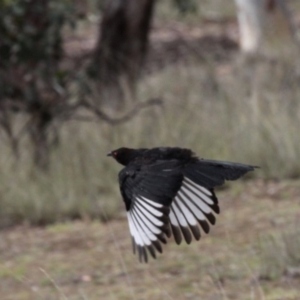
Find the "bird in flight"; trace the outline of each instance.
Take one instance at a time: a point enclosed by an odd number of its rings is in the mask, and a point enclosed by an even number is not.
[[[167,240],[172,234],[176,243],[180,244],[184,238],[187,245],[191,243],[193,237],[198,241],[201,236],[201,231],[208,233],[210,229],[210,225],[214,225],[216,221],[215,217],[220,211],[217,198],[214,192],[214,187],[221,185],[227,180],[236,180],[248,172],[255,170],[255,166],[223,161],[209,160],[198,158],[191,150],[174,147],[163,147],[148,149],[133,149],[122,147],[107,154],[125,167],[119,173],[119,179],[120,191],[126,206],[130,233],[132,238],[133,252],[138,252],[140,262],[147,262],[149,253],[155,259],[157,252],[162,253],[162,243],[166,244]]]

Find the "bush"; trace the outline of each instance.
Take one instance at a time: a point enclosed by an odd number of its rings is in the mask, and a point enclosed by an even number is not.
[[[72,7],[68,1],[49,0],[45,1],[31,0],[17,0],[13,1],[0,2],[0,119],[0,126],[10,140],[16,156],[19,152],[18,145],[20,133],[16,133],[14,118],[19,113],[27,119],[21,133],[28,133],[35,147],[35,164],[45,168],[48,162],[46,152],[51,143],[51,134],[56,137],[52,140],[57,140],[56,132],[53,128],[53,122],[58,109],[62,108],[67,98],[66,84],[69,73],[60,66],[63,55],[62,40],[62,31],[66,23],[75,24],[72,15]]]

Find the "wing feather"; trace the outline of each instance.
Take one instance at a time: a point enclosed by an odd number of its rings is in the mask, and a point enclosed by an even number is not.
[[[201,237],[201,231],[208,233],[211,225],[215,225],[216,219],[215,215],[220,212],[218,201],[213,190],[215,186],[223,184],[225,180],[235,180],[249,171],[254,170],[254,166],[218,161],[197,159],[190,150],[175,148],[155,148],[146,158],[151,162],[129,163],[119,174],[120,189],[126,206],[130,233],[132,238],[133,252],[138,252],[140,261],[148,262],[148,254],[156,259],[156,251],[162,253],[163,249],[161,243],[166,243],[168,238],[173,234],[176,243],[180,244],[183,238],[189,244],[192,240],[192,235],[198,241]],[[162,158],[152,160],[152,154]]]
[[[218,201],[212,189],[208,189],[196,183],[190,179],[184,177],[181,187],[177,193],[171,205],[170,221],[173,233],[177,243],[181,243],[181,234],[177,232],[180,231],[188,244],[191,242],[190,231],[191,231],[195,239],[199,240],[201,236],[200,226],[205,233],[209,233],[209,226],[207,220],[213,225],[215,222],[215,217],[212,212],[219,213]]]

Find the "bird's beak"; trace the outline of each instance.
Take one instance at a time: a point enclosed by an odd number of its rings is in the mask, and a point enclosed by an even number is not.
[[[112,156],[112,152],[110,152],[106,154],[108,155],[106,156]]]

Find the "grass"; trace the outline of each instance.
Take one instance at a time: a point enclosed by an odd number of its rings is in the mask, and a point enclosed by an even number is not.
[[[235,16],[235,6],[234,2],[229,2],[226,6],[222,5],[222,1],[218,0],[213,0],[211,1],[205,0],[200,3],[194,0],[189,1],[195,9],[190,10],[190,12],[185,14],[180,13],[177,6],[173,4],[176,2],[165,0],[157,2],[156,11],[156,18],[161,22],[169,22],[180,21],[186,24],[199,24],[199,20],[206,19],[217,19]]]
[[[105,156],[107,152],[121,146],[139,147],[176,146],[192,148],[200,157],[236,161],[258,165],[262,168],[249,176],[272,179],[295,178],[300,177],[300,147],[298,129],[300,125],[300,113],[298,76],[292,59],[276,58],[252,61],[248,66],[237,58],[229,63],[198,63],[194,60],[187,64],[177,64],[144,78],[140,84],[137,97],[142,100],[154,97],[161,97],[164,101],[164,106],[159,108],[149,108],[127,123],[113,127],[103,123],[68,123],[62,129],[60,146],[53,151],[51,159],[51,168],[48,174],[42,174],[33,168],[30,158],[30,148],[24,140],[21,159],[17,164],[9,149],[5,144],[1,144],[0,171],[0,226],[4,227],[25,222],[42,225],[54,222],[80,218],[109,220],[123,207],[117,184],[117,174],[120,166]]]
[[[296,225],[295,228],[292,228],[288,231],[281,234],[274,234],[263,238],[260,242],[260,246],[261,266],[259,271],[261,279],[268,280],[275,280],[281,278],[285,274],[289,274],[289,268],[296,270],[300,268],[300,250],[299,229]],[[299,272],[295,274],[299,274]]]
[[[298,299],[300,282],[297,273],[289,270],[299,269],[300,261],[299,227],[300,155],[299,133],[300,123],[298,59],[291,46],[272,48],[267,56],[245,62],[237,55],[216,63],[208,53],[206,61],[191,57],[184,63],[179,62],[143,78],[138,87],[138,100],[160,97],[164,100],[164,107],[147,109],[128,123],[113,127],[103,123],[68,123],[62,128],[59,145],[51,154],[51,170],[45,174],[33,169],[30,146],[24,139],[20,161],[16,162],[0,131],[0,224],[1,230],[0,249],[0,280],[1,300],[51,299],[205,299],[259,299],[263,300]],[[237,182],[223,191],[218,191],[222,213],[209,236],[204,236],[200,242],[179,246],[169,242],[162,257],[146,265],[138,264],[136,256],[132,255],[127,223],[117,181],[118,165],[106,156],[107,152],[120,146],[150,147],[166,145],[192,148],[200,157],[236,161],[255,164],[262,168],[249,175],[254,180]],[[175,18],[194,25],[198,17],[217,16],[218,1],[203,1],[203,9],[188,20],[169,8],[167,1],[159,4],[158,16],[164,23]],[[69,222],[75,218],[82,221]],[[209,9],[204,9],[205,5],[211,5]],[[232,7],[225,13],[230,15]]]
[[[299,181],[285,181],[265,184],[260,180],[238,183],[233,188],[218,192],[221,208],[221,213],[216,224],[208,235],[204,235],[200,241],[187,245],[176,245],[172,240],[164,248],[164,253],[147,264],[138,264],[138,257],[132,254],[127,219],[123,217],[105,224],[97,221],[73,222],[62,224],[49,225],[44,228],[18,227],[1,231],[0,247],[0,287],[3,300],[14,299],[26,300],[31,299],[122,299],[204,299],[273,300],[285,299],[294,300],[298,299],[300,283],[298,277],[286,276],[284,272],[274,274],[273,269],[267,268],[276,264],[280,260],[283,270],[289,267],[297,267],[297,260],[290,260],[283,249],[290,249],[294,255],[300,254],[299,235],[299,219]],[[272,189],[288,191],[290,196],[277,198],[276,194],[271,193]],[[271,251],[277,255],[271,256]]]
[[[258,165],[262,168],[249,176],[271,179],[300,178],[300,147],[298,129],[300,125],[300,119],[298,54],[290,44],[269,47],[268,54],[263,57],[246,61],[237,55],[228,55],[224,49],[224,59],[220,61],[211,53],[207,53],[201,60],[197,56],[197,50],[194,45],[189,58],[143,77],[138,86],[137,97],[140,101],[158,97],[164,99],[164,107],[147,109],[127,123],[112,127],[103,123],[79,123],[73,122],[63,125],[60,136],[61,143],[52,153],[50,170],[48,174],[43,174],[33,168],[31,158],[31,148],[25,139],[22,144],[20,161],[16,162],[6,142],[4,135],[0,131],[0,183],[0,227],[26,223],[40,225],[73,219],[97,219],[108,220],[117,216],[123,206],[117,183],[117,174],[120,166],[105,156],[107,152],[121,146],[139,147],[176,146],[191,148],[201,157],[236,161]],[[178,17],[184,24],[189,20],[177,14],[171,2],[161,1],[157,7],[157,20],[163,23]],[[218,15],[221,10],[220,0],[203,2],[196,16],[213,11]],[[227,6],[228,14],[235,9],[231,6]],[[190,20],[193,24],[193,17],[189,15]]]

